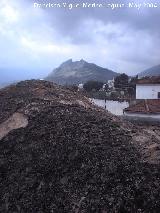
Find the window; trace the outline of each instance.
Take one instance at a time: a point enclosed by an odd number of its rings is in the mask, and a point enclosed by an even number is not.
[[[160,99],[160,92],[158,92],[158,99]]]

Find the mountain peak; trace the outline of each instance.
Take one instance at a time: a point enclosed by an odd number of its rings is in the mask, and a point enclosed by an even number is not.
[[[70,59],[66,61],[61,64],[60,67],[61,67],[72,64],[73,63],[72,59]]]
[[[83,64],[89,63],[83,59],[82,58],[79,62],[78,60],[79,63],[85,65]]]
[[[81,59],[80,62],[84,62],[87,63],[84,59]]]
[[[70,59],[59,65],[61,66],[57,68],[45,79],[47,80],[55,82],[59,84],[75,84],[84,83],[89,80],[95,80],[105,82],[112,79],[118,75],[120,75],[119,74],[108,69],[100,67],[95,64],[91,63],[89,63],[83,59],[82,59],[78,61],[72,61],[72,59]]]
[[[83,64],[81,63],[85,64],[83,63],[89,63],[83,59],[82,59],[78,61],[74,61],[71,59],[66,60],[68,61],[63,62],[60,66],[66,65],[70,64],[69,65],[76,63]]]
[[[156,65],[156,66],[150,68],[143,71],[138,74],[139,77],[141,78],[147,76],[160,76],[160,65]]]

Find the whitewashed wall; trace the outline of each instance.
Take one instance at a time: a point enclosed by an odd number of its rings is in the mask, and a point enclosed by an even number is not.
[[[99,106],[105,108],[106,105],[106,110],[107,110],[113,114],[118,115],[123,115],[123,110],[128,107],[129,107],[129,103],[125,101],[123,102],[114,101],[110,100],[106,100],[106,103],[105,100],[91,99],[93,102],[94,103]]]
[[[160,84],[155,84],[151,85],[151,84],[149,85],[145,84],[143,85],[136,85],[136,99],[158,99],[158,92],[160,92]]]

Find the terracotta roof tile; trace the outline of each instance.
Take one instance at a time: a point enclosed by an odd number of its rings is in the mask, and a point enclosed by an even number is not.
[[[136,83],[137,84],[160,84],[160,76],[155,76],[151,77],[145,77],[141,79],[138,79]]]
[[[160,113],[160,99],[155,99],[153,100],[144,100],[136,104],[125,109],[124,110],[125,112],[134,113],[142,113],[147,114],[145,113],[149,114],[147,113],[155,114]]]

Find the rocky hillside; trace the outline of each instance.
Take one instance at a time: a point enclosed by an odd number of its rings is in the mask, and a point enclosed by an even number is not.
[[[160,65],[156,65],[158,66],[155,66],[146,70],[141,72],[141,73],[138,74],[139,77],[152,76],[160,76]]]
[[[59,84],[75,84],[84,83],[89,80],[94,80],[101,81],[105,82],[105,81],[113,79],[113,77],[117,76],[119,74],[105,68],[100,67],[92,63],[89,63],[83,60],[73,62],[72,59],[70,59],[62,64],[51,73],[46,79],[47,80],[55,82]]]
[[[81,95],[81,94],[45,81],[25,81],[11,87],[0,90],[0,172],[0,212],[43,212],[66,213],[86,213],[91,212],[95,213],[118,212],[159,212],[160,198],[159,200],[160,186],[160,180],[159,165],[151,165],[141,160],[141,156],[133,141],[131,133],[133,130],[132,125],[127,124],[126,131],[114,116],[92,105],[88,99]]]

